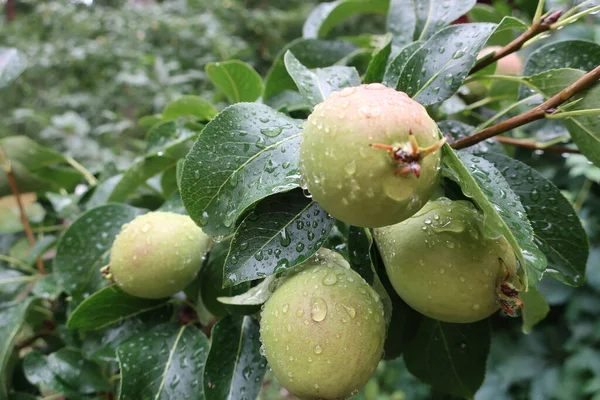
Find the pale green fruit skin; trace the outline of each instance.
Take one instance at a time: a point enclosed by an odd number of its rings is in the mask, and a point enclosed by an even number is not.
[[[468,201],[452,201],[446,198],[430,202],[411,218],[396,225],[375,230],[375,238],[392,285],[403,300],[417,311],[427,316],[441,321],[455,323],[468,323],[484,319],[498,310],[499,304],[496,298],[498,286],[507,272],[498,258],[502,259],[512,274],[516,273],[517,263],[513,251],[504,236],[497,239],[486,238],[483,233],[483,219],[481,213]]]
[[[381,300],[374,290],[355,272],[350,269],[348,264],[339,254],[322,248],[316,256],[306,261],[303,270],[287,279],[267,301],[261,315],[261,338],[268,362],[280,383],[291,393],[302,399],[344,399],[358,392],[374,372],[381,358],[385,339],[385,325]]]
[[[323,102],[316,106],[306,123],[300,147],[300,163],[302,175],[312,196],[328,213],[346,223],[362,227],[376,227],[390,225],[408,218],[425,204],[439,179],[441,156],[440,148],[421,161],[421,174],[419,179],[413,173],[403,176],[394,175],[400,165],[394,162],[387,151],[371,148],[369,144],[376,143],[389,145],[408,144],[410,129],[421,147],[428,147],[441,140],[437,126],[420,104],[410,99],[406,94],[379,84],[370,84],[347,88],[333,93]]]
[[[161,298],[170,296],[184,289],[194,278],[202,265],[205,255],[211,246],[212,240],[192,221],[190,217],[168,212],[151,212],[137,217],[128,224],[124,224],[122,229],[115,239],[111,249],[110,262],[110,272],[116,284],[126,292],[134,296],[146,298]]]

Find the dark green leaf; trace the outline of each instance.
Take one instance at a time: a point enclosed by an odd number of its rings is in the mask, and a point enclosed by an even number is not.
[[[286,90],[296,90],[296,85],[288,73],[284,63],[284,56],[287,51],[291,51],[300,62],[309,69],[330,66],[336,63],[356,50],[357,46],[347,42],[339,41],[329,41],[313,39],[297,39],[286,46],[277,56],[272,67],[269,71],[265,79],[265,87],[263,96],[266,101],[271,97]]]
[[[424,42],[414,42],[407,45],[399,51],[397,55],[395,55],[388,65],[383,78],[382,83],[387,86],[398,90],[399,81],[402,71],[413,54],[422,46]]]
[[[288,50],[285,54],[284,61],[287,70],[294,81],[303,97],[310,106],[314,106],[319,103],[325,100],[332,92],[348,86],[356,86],[360,84],[360,78],[355,68],[342,66],[335,66],[324,68],[317,68],[313,72],[300,63],[296,57]]]
[[[477,55],[496,28],[496,24],[463,24],[446,27],[433,36],[418,50],[412,56],[405,65],[399,78],[398,89],[403,91],[423,105],[429,105],[438,103],[452,96],[459,88],[475,63]]]
[[[524,333],[529,333],[533,327],[535,325],[539,322],[544,319],[550,310],[549,306],[542,294],[533,287],[530,287],[528,291],[524,291],[519,294],[524,304],[522,315],[523,321],[523,326],[522,328]]]
[[[184,215],[187,215],[186,211],[183,205],[179,192],[173,192],[169,197],[158,210],[167,212],[171,212]]]
[[[186,96],[182,96],[168,103],[163,111],[162,116],[162,120],[173,120],[182,117],[195,117],[201,120],[211,120],[217,113],[213,106],[207,101],[197,96],[187,95]]]
[[[299,186],[298,153],[300,138],[300,121],[292,119],[264,105],[253,103],[239,103],[225,109],[207,125],[186,158],[183,168],[181,186],[181,197],[190,216],[207,234],[215,236],[228,234],[234,231],[237,219],[249,207],[259,200],[275,193],[286,191]]]
[[[196,135],[196,132],[186,128],[182,122],[174,121],[166,121],[154,125],[149,131],[146,137],[147,146],[146,153],[147,156],[156,155],[161,156],[172,147],[182,143]]]
[[[104,265],[115,237],[120,231],[123,224],[144,213],[143,210],[124,205],[110,204],[93,209],[83,214],[65,231],[58,245],[56,257],[54,261],[54,275],[61,286],[67,293],[87,296],[105,285],[105,281],[101,276],[99,269]]]
[[[444,136],[450,134],[453,140],[457,140],[469,136],[474,132],[475,128],[462,122],[454,120],[444,120],[438,122],[438,127]],[[503,146],[495,138],[491,138],[463,150],[463,151],[476,154],[484,154],[489,152],[505,154]]]
[[[269,197],[258,205],[244,220],[236,231],[230,247],[224,269],[225,286],[261,278],[297,265],[310,257],[321,247],[328,235],[333,225],[333,218],[326,213],[318,204],[308,199],[303,195],[301,190],[296,190],[278,195]]]
[[[50,368],[49,362],[47,357],[37,350],[33,350],[24,356],[23,367],[25,376],[29,382],[37,387],[42,392],[48,391],[48,390],[67,396],[71,399],[77,400],[82,398],[77,392],[77,386],[74,388],[70,387],[59,379]]]
[[[266,359],[260,354],[259,323],[251,316],[239,317],[227,316],[216,324],[212,332],[212,343],[204,374],[204,393],[207,400],[219,400],[248,398],[253,399],[258,395],[266,369]]]
[[[162,325],[122,343],[117,350],[121,372],[121,384],[119,396],[119,400],[126,400],[153,399],[157,400],[178,399],[201,399],[203,389],[202,376],[209,348],[209,342],[205,335],[193,325],[183,326]]]
[[[463,152],[455,153],[447,143],[444,147],[444,162],[448,169],[444,169],[444,175],[458,183],[466,196],[472,198],[483,212],[484,216],[484,231],[487,237],[496,237],[502,233],[511,245],[523,269],[524,281],[525,285],[534,285],[541,277],[546,267],[546,258],[534,243],[533,230],[526,216],[525,210],[519,199],[499,171],[488,161],[479,157]]]
[[[374,51],[366,71],[364,78],[364,83],[382,82],[386,69],[387,64],[392,48],[392,36],[388,34],[379,39],[376,50]]]
[[[157,309],[166,305],[169,299],[145,299],[129,295],[115,285],[104,288],[85,299],[71,314],[67,322],[67,328],[72,329],[101,329],[129,318],[135,317],[143,313]]]
[[[210,63],[206,65],[205,70],[210,79],[215,86],[225,93],[230,103],[232,104],[240,102],[254,102],[261,96],[263,89],[262,77],[249,65],[239,60],[230,60],[216,63]]]
[[[418,332],[415,337],[405,349],[404,358],[408,370],[419,379],[432,385],[434,389],[457,396],[468,398],[472,398],[483,382],[485,375],[487,357],[490,347],[490,329],[489,322],[485,320],[469,324],[457,324],[445,323],[424,317],[421,321]]]
[[[27,65],[27,60],[24,54],[14,48],[8,48],[2,47],[0,50],[0,88],[6,87],[16,79],[25,69]]]
[[[520,198],[532,226],[537,245],[546,255],[548,263],[547,274],[564,283],[574,286],[581,286],[584,282],[585,271],[589,250],[588,238],[575,210],[557,187],[538,172],[517,160],[498,154],[490,153],[483,156],[495,165],[510,185],[512,189]]]
[[[27,284],[31,282],[35,282],[42,278],[40,275],[27,275],[20,271],[4,267],[0,263],[0,303],[12,301]]]
[[[566,118],[561,120],[568,129],[574,142],[585,156],[596,165],[600,167],[600,119],[598,113],[588,115],[583,115]],[[537,91],[541,93],[547,98],[552,97],[584,75],[581,70],[565,69],[552,70],[535,75],[529,78],[530,83],[535,86]],[[572,98],[569,103],[562,106],[567,112],[594,109],[600,109],[600,83],[597,82],[590,88]],[[557,113],[559,116],[560,110]]]
[[[8,394],[10,390],[10,382],[7,381],[9,374],[7,370],[9,359],[13,351],[13,345],[17,335],[20,330],[25,318],[27,310],[33,299],[29,298],[17,303],[0,303],[0,321],[3,321],[0,325],[0,398],[8,398]]]
[[[41,277],[36,283],[33,289],[33,293],[36,297],[51,300],[55,300],[59,297],[61,293],[61,289],[58,284],[53,274],[49,274]]]
[[[348,248],[351,268],[362,276],[369,285],[373,284],[375,274],[374,273],[370,253],[373,242],[371,235],[368,229],[352,226],[350,226],[348,238]]]
[[[389,0],[371,0],[367,1],[361,0],[338,0],[331,2],[323,3],[317,6],[307,18],[303,27],[303,38],[308,39],[316,38],[326,36],[328,32],[340,22],[345,19],[355,14],[362,13],[383,13],[387,12],[389,4]]]
[[[415,2],[412,0],[390,0],[389,9],[387,19],[387,30],[393,34],[393,45],[396,47],[403,47],[413,42],[413,38],[416,26],[416,17]]]
[[[568,40],[555,43],[551,43],[540,47],[531,53],[525,63],[523,75],[530,77],[549,70],[566,68],[577,69],[586,72],[590,71],[600,64],[600,44],[592,42],[579,40]],[[522,84],[519,93],[519,98],[525,98],[535,93],[534,90]]]
[[[433,0],[431,1],[415,1],[416,21],[416,26],[414,36],[414,40],[419,41],[428,39],[443,28],[458,18],[465,14],[476,4],[476,0]],[[410,13],[410,9],[406,12]]]
[[[109,390],[110,386],[106,378],[104,377],[98,364],[85,360],[79,350],[63,348],[58,351],[49,355],[47,358],[48,368],[60,381],[71,387],[76,389],[79,393],[88,394]]]

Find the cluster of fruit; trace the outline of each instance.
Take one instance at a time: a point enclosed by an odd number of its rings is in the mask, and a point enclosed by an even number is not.
[[[334,217],[347,224],[374,229],[374,237],[393,287],[405,302],[424,315],[444,322],[467,323],[484,319],[501,308],[511,315],[521,305],[517,290],[510,282],[516,276],[517,260],[505,237],[488,238],[484,234],[482,214],[468,201],[437,197],[440,177],[443,139],[436,124],[422,106],[403,93],[376,83],[347,88],[333,93],[314,109],[306,123],[300,149],[301,171],[308,190],[315,201]],[[310,259],[290,272],[264,305],[261,315],[261,338],[264,352],[274,373],[285,388],[302,399],[339,399],[355,394],[368,380],[381,358],[386,337],[386,320],[381,298],[340,254],[322,248]],[[135,219],[124,227],[112,246],[110,270],[104,270],[122,289],[135,296],[154,298],[169,296],[181,291],[196,275],[212,242],[189,217],[165,212],[152,212]]]

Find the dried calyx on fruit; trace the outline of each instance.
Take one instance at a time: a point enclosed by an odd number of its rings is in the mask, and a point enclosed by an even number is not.
[[[124,224],[121,231],[116,237],[111,250],[110,265],[102,270],[106,277],[114,280],[118,286],[131,295],[146,298],[158,298],[170,296],[184,289],[194,278],[198,272],[213,241],[187,216],[168,212],[151,212],[137,217],[128,224]]]
[[[302,175],[308,189],[315,200],[328,212],[345,223],[363,227],[379,227],[393,224],[408,218],[422,207],[429,199],[438,181],[441,161],[441,146],[444,142],[435,123],[429,116],[423,106],[408,97],[405,93],[375,83],[346,88],[333,93],[323,102],[317,105],[307,120],[300,148],[300,162]]]
[[[516,273],[517,263],[513,250],[504,236],[489,238],[484,235],[483,215],[468,201],[452,201],[446,198],[430,202],[412,217],[396,225],[375,230],[375,239],[391,282],[400,297],[416,310],[425,315],[445,322],[462,323],[474,322],[485,318],[501,308],[509,315],[515,316],[522,305],[516,285],[519,280]]]
[[[385,324],[381,300],[377,294],[348,264],[338,253],[322,248],[318,253],[300,266],[300,271],[288,277],[267,301],[261,315],[261,337],[264,353],[274,373],[280,382],[288,391],[302,399],[343,399],[356,394],[372,375],[381,359],[385,337]]]

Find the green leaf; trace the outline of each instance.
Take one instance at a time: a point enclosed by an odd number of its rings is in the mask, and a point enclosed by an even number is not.
[[[416,20],[416,24],[414,36],[414,40],[419,41],[428,39],[455,20],[465,14],[476,4],[476,0],[432,0],[428,1],[415,1]]]
[[[337,63],[359,48],[355,45],[347,42],[339,41],[329,41],[313,39],[297,39],[286,46],[277,56],[265,79],[265,87],[263,97],[266,100],[279,93],[289,90],[295,90],[296,86],[293,80],[288,73],[284,61],[284,56],[287,51],[291,51],[300,62],[309,69],[330,66]]]
[[[20,330],[25,318],[27,310],[33,299],[29,298],[16,303],[0,303],[0,321],[3,321],[0,325],[0,398],[8,398],[11,383],[6,380],[10,375],[7,370],[8,363],[13,351],[13,345],[17,335]]]
[[[387,12],[389,5],[389,0],[338,0],[331,2],[323,3],[315,7],[304,23],[303,30],[303,38],[308,39],[325,37],[329,31],[339,23],[350,16],[360,13],[378,13],[383,14]]]
[[[533,230],[526,216],[525,210],[519,199],[499,171],[488,161],[479,157],[463,152],[456,153],[445,143],[444,148],[444,163],[448,168],[443,171],[444,175],[458,183],[466,196],[473,199],[483,212],[484,216],[484,233],[489,237],[504,235],[513,248],[522,267],[523,276],[526,287],[539,281],[546,267],[546,258],[534,243]]]
[[[333,225],[333,218],[328,214],[316,203],[305,197],[300,189],[270,197],[263,201],[245,218],[236,231],[231,243],[224,269],[224,281],[227,286],[264,277],[287,269],[299,264],[312,256],[324,243]]]
[[[141,314],[164,306],[168,303],[168,299],[145,299],[132,296],[124,292],[117,285],[111,285],[100,290],[84,300],[77,307],[71,314],[67,322],[67,328],[72,329],[101,329],[129,318],[135,317]]]
[[[121,374],[121,384],[119,394],[119,400],[135,400],[152,398],[158,400],[194,398],[198,399],[203,397],[202,373],[204,369],[209,348],[209,342],[205,335],[193,325],[182,326],[162,325],[122,343],[117,349],[117,353]]]
[[[167,121],[165,122],[157,123],[150,129],[146,137],[147,146],[146,151],[146,156],[156,155],[161,156],[171,148],[178,145],[195,136],[197,133],[185,127],[182,122],[174,121]]]
[[[200,97],[191,95],[184,95],[172,101],[166,105],[162,113],[162,120],[172,120],[184,117],[194,117],[203,120],[211,120],[217,113],[213,106],[207,101]]]
[[[313,72],[300,63],[296,57],[288,50],[285,54],[284,61],[287,70],[294,81],[303,97],[310,106],[314,106],[323,101],[333,92],[348,86],[358,86],[360,83],[360,78],[355,68],[342,66],[335,66],[324,68],[317,68]]]
[[[61,286],[67,293],[80,295],[86,297],[106,284],[102,277],[99,270],[104,265],[115,237],[120,232],[122,225],[130,221],[137,216],[143,214],[144,210],[125,205],[110,204],[93,209],[83,214],[66,230],[61,239],[58,246],[53,270],[57,280]]]
[[[231,60],[220,62],[207,64],[205,70],[211,81],[215,86],[225,93],[230,103],[232,104],[240,102],[254,102],[261,96],[263,89],[263,84],[261,76],[249,65],[239,60]]]
[[[457,140],[469,136],[474,133],[475,127],[469,125],[459,121],[453,120],[444,120],[438,122],[438,127],[444,136],[450,134],[453,140]],[[476,154],[485,154],[489,152],[505,154],[503,146],[495,138],[491,138],[464,149],[461,151]]]
[[[404,353],[404,360],[409,371],[419,379],[429,384],[436,390],[465,398],[472,398],[483,382],[485,376],[487,356],[490,348],[490,323],[486,320],[468,324],[459,324],[445,323],[424,317],[421,322],[416,336],[407,346]]]
[[[207,125],[187,156],[183,168],[181,184],[181,197],[190,217],[208,234],[214,236],[230,234],[235,230],[235,222],[249,207],[259,200],[275,193],[287,191],[299,186],[300,178],[297,155],[301,138],[300,121],[292,119],[264,105],[253,103],[239,103],[225,109]]]
[[[586,72],[590,71],[600,64],[600,44],[592,42],[579,40],[566,40],[541,46],[530,54],[525,63],[523,75],[530,77],[549,70],[567,68],[580,70]],[[536,91],[522,84],[519,91],[519,98],[523,99],[532,95]]]
[[[361,275],[369,285],[373,284],[376,275],[373,269],[373,264],[371,258],[370,251],[373,244],[373,240],[370,233],[367,229],[353,226],[350,226],[348,237],[348,241],[349,261],[352,268],[354,270]]]
[[[513,190],[519,197],[527,213],[528,218],[532,226],[537,245],[546,255],[549,267],[546,272],[550,276],[568,285],[579,286],[584,283],[585,270],[589,251],[589,244],[587,235],[575,211],[569,202],[555,185],[529,166],[519,161],[499,154],[490,153],[483,156],[488,160],[493,163],[507,181]]]
[[[224,270],[225,262],[229,249],[230,245],[229,241],[224,241],[214,245],[210,251],[208,261],[202,268],[198,279],[200,283],[200,296],[205,307],[216,317],[223,317],[227,315],[228,311],[226,306],[217,299],[220,297],[225,297],[234,296],[250,289],[250,283],[243,283],[239,285],[225,287],[224,282]]]
[[[507,29],[497,29],[487,42],[487,46],[504,46],[515,38],[513,30],[525,30],[530,26],[519,19],[509,16],[505,16],[504,12],[486,4],[476,4],[469,12],[467,15],[470,22],[488,22],[497,23],[503,25]]]
[[[393,45],[396,47],[403,47],[412,43],[416,25],[416,19],[415,0],[390,0],[389,10],[387,17],[387,29],[393,36]]]
[[[30,383],[34,385],[42,392],[50,391],[64,395],[75,400],[82,399],[83,396],[79,395],[76,390],[77,386],[74,388],[69,386],[58,378],[50,368],[50,364],[47,357],[37,350],[33,350],[25,355],[23,362],[24,375]]]
[[[399,89],[399,82],[402,71],[413,54],[422,46],[424,42],[414,42],[407,45],[399,51],[397,55],[392,59],[387,67],[383,77],[382,83],[387,86],[395,89]]]
[[[594,114],[569,117],[561,120],[570,132],[573,141],[584,155],[597,166],[600,166],[600,116],[596,113]],[[533,76],[528,79],[532,85],[536,87],[538,92],[542,93],[547,98],[552,97],[584,75],[582,71],[571,69],[560,69],[544,72]],[[568,104],[564,104],[560,107],[567,107],[565,111],[569,112],[574,111],[594,109],[600,108],[600,83],[596,82],[594,85],[583,92],[576,95],[570,100]]]
[[[387,64],[392,48],[392,34],[388,34],[379,38],[377,45],[376,50],[374,51],[366,71],[364,78],[364,83],[382,82],[386,69]]]
[[[67,163],[67,159],[61,154],[37,144],[37,143],[25,136],[11,136],[0,139],[0,145],[11,163],[12,171],[19,186],[21,192],[35,191],[43,189],[51,189],[70,188],[70,184],[76,184],[81,177],[80,173],[70,168],[68,174],[72,176],[61,176],[65,171],[55,169],[58,164]],[[0,175],[0,196],[8,195],[12,193],[5,173],[3,171]],[[76,181],[71,180],[73,175]]]
[[[62,291],[57,282],[53,274],[48,274],[41,277],[36,283],[33,289],[33,293],[36,297],[50,300],[54,301],[59,297]]]
[[[252,399],[256,398],[260,390],[266,369],[267,360],[260,354],[259,323],[251,316],[239,317],[227,316],[219,321],[212,330],[212,343],[204,373],[204,393],[207,400],[241,399],[245,398]]]
[[[76,388],[79,393],[86,394],[91,394],[108,390],[112,387],[103,375],[100,367],[98,364],[85,360],[79,350],[63,348],[51,354],[47,357],[48,369],[62,382],[73,388]]]
[[[415,100],[425,106],[438,103],[452,96],[459,88],[475,63],[477,55],[496,28],[496,24],[461,24],[447,27],[438,32],[412,55],[402,70],[399,79],[397,89],[405,92]]]
[[[223,304],[243,306],[252,305],[262,305],[267,301],[273,292],[272,285],[276,278],[276,275],[270,275],[261,282],[243,293],[238,295],[225,297],[218,297],[217,300]]]
[[[0,47],[0,88],[6,87],[11,83],[24,71],[27,66],[27,59],[23,53],[14,48],[10,48]]]
[[[520,296],[524,304],[522,316],[523,322],[522,329],[524,333],[529,333],[535,324],[543,320],[549,312],[550,308],[543,295],[533,287],[530,287],[528,291],[520,292]]]
[[[157,155],[142,158],[137,160],[130,168],[125,171],[115,185],[106,202],[124,202],[130,194],[131,194],[140,186],[144,184],[148,179],[177,164],[177,159],[164,155]]]
[[[6,204],[6,201],[4,204],[0,204],[0,234],[3,234],[19,232],[23,232],[24,228],[21,219],[21,215],[17,204]],[[36,202],[25,204],[25,213],[29,222],[32,223],[38,223],[42,222],[46,214],[45,210],[40,203]],[[3,170],[1,174],[5,174]]]
[[[12,269],[6,268],[0,262],[0,303],[12,301],[28,283],[38,281],[42,277],[38,275],[27,275],[23,272]]]

